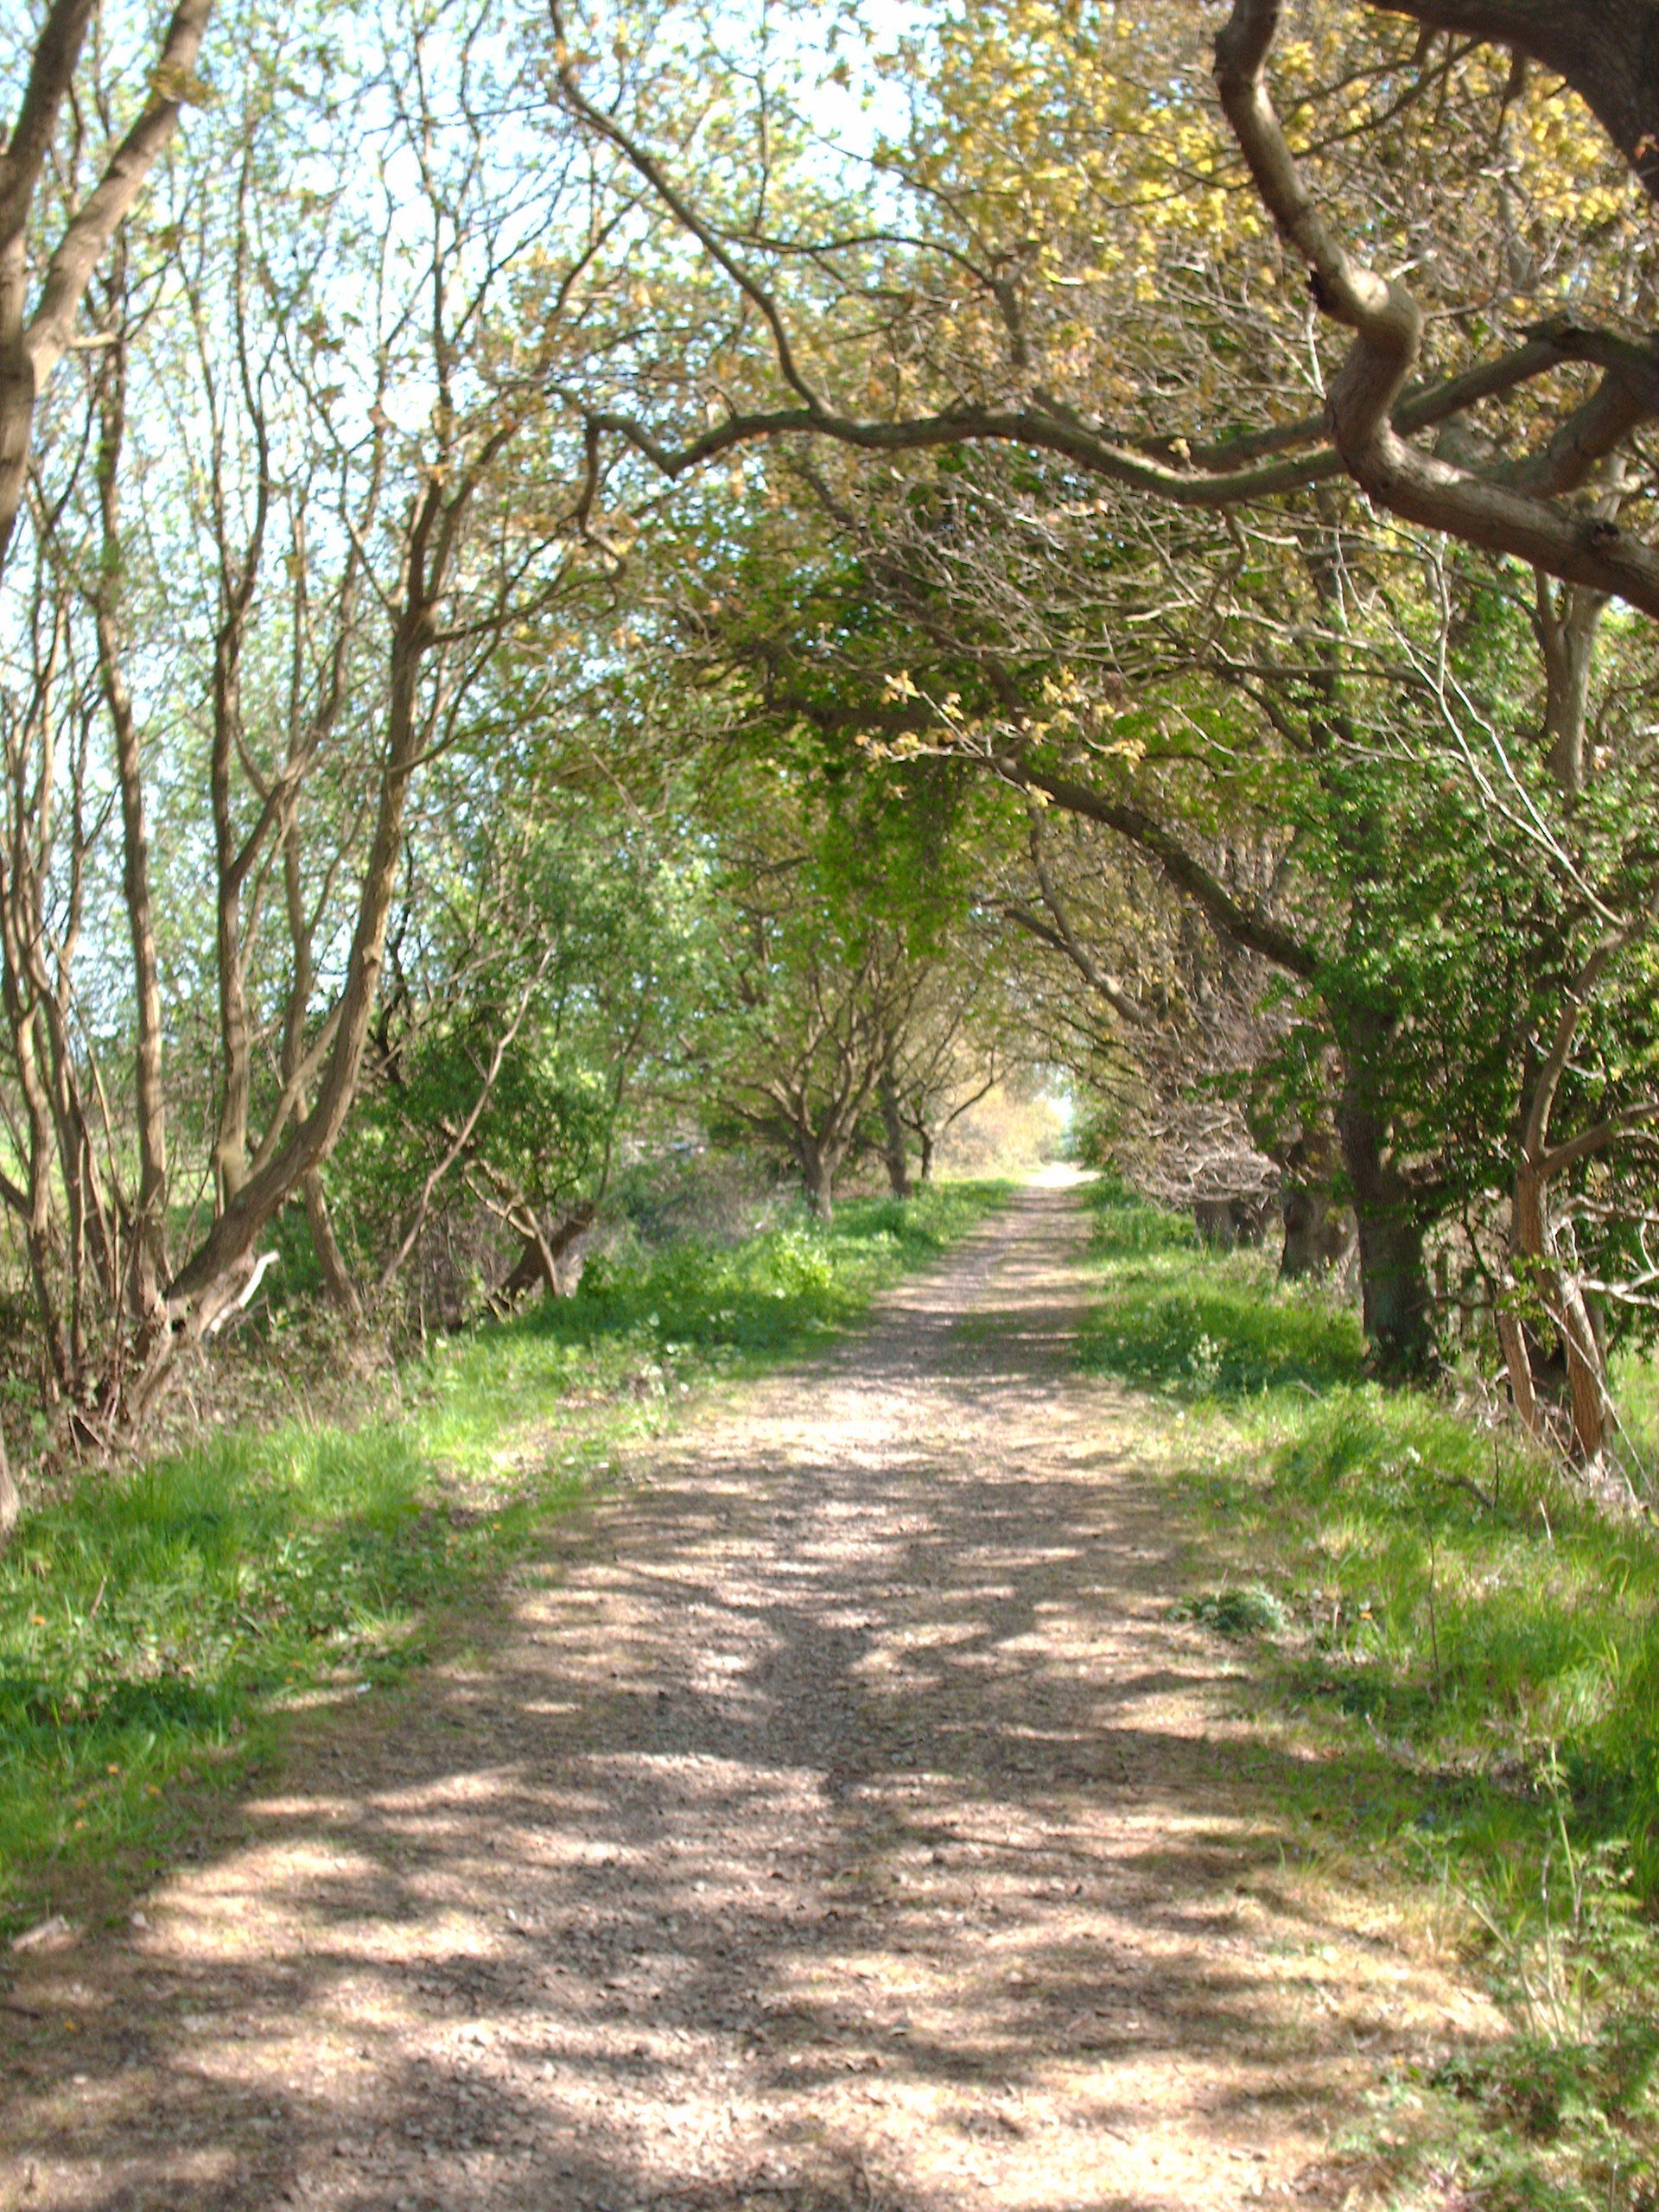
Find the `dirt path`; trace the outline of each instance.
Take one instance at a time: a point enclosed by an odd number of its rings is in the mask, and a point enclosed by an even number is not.
[[[1035,1187],[935,1276],[892,1296],[864,1338],[704,1414],[639,1463],[637,1485],[556,1528],[469,1663],[432,1668],[388,1717],[369,1703],[308,1725],[281,1788],[245,1806],[246,1840],[168,1881],[127,1933],[31,1957],[0,2027],[16,2040],[0,2158],[0,2205],[189,2208],[674,2208],[1224,2207],[1274,2194],[1339,2202],[1345,2183],[1321,2162],[1329,2133],[1395,2037],[1415,2041],[1454,1997],[1368,1923],[1363,1898],[1332,1901],[1286,1878],[1271,1811],[1272,1751],[1237,1723],[1235,1655],[1166,1615],[1192,1567],[1153,1479],[1121,1459],[1122,1402],[1068,1370],[1084,1228],[1071,1192]]]

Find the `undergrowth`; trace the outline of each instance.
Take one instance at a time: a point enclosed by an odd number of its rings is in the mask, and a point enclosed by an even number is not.
[[[1607,1520],[1533,1450],[1425,1392],[1384,1392],[1364,1377],[1356,1318],[1323,1294],[1276,1284],[1271,1255],[1206,1251],[1189,1225],[1105,1183],[1092,1191],[1100,1291],[1080,1347],[1083,1363],[1154,1392],[1163,1403],[1174,1478],[1231,1567],[1237,1584],[1184,1602],[1185,1614],[1221,1633],[1261,1638],[1263,1671],[1281,1693],[1281,1724],[1300,1751],[1286,1813],[1319,1852],[1434,1884],[1460,1941],[1514,2023],[1511,2041],[1484,2054],[1427,2054],[1380,2092],[1387,2119],[1358,2147],[1386,2201],[1493,2212],[1654,2212],[1659,2206],[1659,1542],[1649,1523]]]
[[[701,1381],[751,1371],[857,1320],[877,1289],[935,1258],[1009,1195],[1006,1184],[934,1186],[906,1203],[850,1200],[829,1228],[799,1218],[725,1249],[683,1242],[595,1262],[575,1297],[439,1344],[400,1376],[384,1417],[349,1427],[294,1418],[262,1433],[221,1433],[187,1452],[120,1473],[91,1472],[27,1518],[0,1561],[0,1934],[47,1910],[67,1874],[99,1866],[135,1878],[189,1846],[206,1789],[233,1787],[264,1754],[283,1706],[315,1693],[366,1694],[421,1656],[435,1611],[465,1599],[533,1541],[538,1523],[609,1471],[626,1437],[657,1425]]]

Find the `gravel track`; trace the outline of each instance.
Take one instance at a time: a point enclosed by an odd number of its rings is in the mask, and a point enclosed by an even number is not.
[[[0,2205],[178,2212],[300,2203],[362,2212],[877,2208],[1224,2208],[1277,2195],[1336,2203],[1347,2186],[1325,2150],[1382,2055],[1476,2012],[1395,1941],[1363,1894],[1317,1893],[1286,1872],[1270,1743],[1251,1730],[1237,1651],[1167,1616],[1197,1563],[1152,1474],[1126,1454],[1135,1408],[1070,1368],[1086,1227],[1074,1192],[1055,1181],[1033,1186],[935,1274],[885,1298],[872,1326],[826,1357],[709,1406],[633,1462],[628,1486],[550,1529],[543,1551],[505,1587],[467,1659],[429,1668],[407,1694],[298,1721],[283,1779],[242,1807],[241,1840],[168,1879],[126,1934],[29,1955],[0,2028],[16,2032],[0,2141]]]

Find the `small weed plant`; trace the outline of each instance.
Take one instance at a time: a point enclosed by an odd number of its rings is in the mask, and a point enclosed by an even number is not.
[[[683,1242],[617,1254],[592,1265],[577,1296],[440,1344],[400,1376],[380,1417],[351,1427],[292,1420],[261,1433],[225,1433],[162,1463],[83,1478],[26,1519],[0,1563],[0,1934],[48,1910],[66,1872],[102,1866],[119,1886],[175,1854],[202,1817],[201,1789],[234,1784],[264,1753],[283,1707],[304,1694],[367,1693],[423,1656],[435,1610],[463,1601],[533,1540],[540,1522],[612,1471],[619,1446],[657,1423],[699,1382],[753,1371],[858,1320],[878,1289],[934,1259],[1008,1196],[1008,1185],[984,1182],[929,1188],[906,1204],[852,1200],[830,1225],[796,1219],[728,1247]]]
[[[1462,2161],[1496,2212],[1541,2204],[1571,2209],[1609,2206],[1645,2212],[1659,2202],[1659,2102],[1654,2094],[1659,2061],[1659,1947],[1639,1910],[1623,1840],[1611,1836],[1581,1846],[1573,1840],[1571,1797],[1553,1751],[1537,1779],[1553,1829],[1535,1868],[1511,1858],[1493,1866],[1442,1872],[1484,1942],[1488,1980],[1515,2028],[1511,2039],[1491,2050],[1452,2052],[1429,2072],[1428,2087],[1459,2105]]]
[[[1176,1617],[1192,1620],[1224,1636],[1243,1637],[1282,1632],[1287,1624],[1283,1607],[1271,1592],[1256,1586],[1242,1588],[1230,1588],[1184,1599],[1173,1609]]]
[[[1184,1602],[1186,1617],[1222,1634],[1255,1638],[1281,1728],[1305,1755],[1287,1764],[1286,1817],[1313,1847],[1434,1880],[1514,2030],[1492,2050],[1426,2060],[1394,2083],[1377,2188],[1399,2206],[1459,2203],[1472,2212],[1659,2212],[1659,1542],[1647,1524],[1609,1521],[1535,1453],[1427,1392],[1385,1392],[1365,1378],[1357,1319],[1334,1298],[1275,1281],[1273,1254],[1206,1251],[1189,1225],[1105,1183],[1093,1189],[1098,1294],[1080,1347],[1083,1363],[1155,1395],[1173,1479],[1230,1568],[1227,1587]]]

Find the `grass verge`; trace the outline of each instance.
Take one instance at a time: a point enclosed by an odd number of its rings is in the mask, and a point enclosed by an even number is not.
[[[0,1935],[50,1910],[65,1885],[99,1871],[113,1894],[189,1847],[210,1794],[236,1787],[269,1750],[283,1709],[319,1690],[369,1691],[422,1657],[435,1614],[463,1603],[533,1541],[539,1525],[610,1472],[618,1447],[662,1422],[701,1382],[752,1373],[860,1320],[879,1289],[931,1262],[1011,1195],[1008,1184],[983,1181],[931,1187],[908,1202],[850,1200],[829,1228],[801,1219],[723,1249],[683,1243],[591,1264],[578,1296],[443,1344],[398,1376],[384,1418],[349,1427],[293,1419],[263,1433],[226,1433],[186,1453],[118,1474],[90,1474],[24,1522],[0,1565]]]
[[[1659,1543],[1649,1524],[1609,1522],[1535,1453],[1423,1393],[1384,1393],[1363,1378],[1356,1320],[1321,1294],[1277,1286],[1269,1257],[1205,1252],[1189,1225],[1104,1184],[1092,1191],[1100,1292],[1079,1351],[1084,1364],[1155,1394],[1174,1480],[1229,1571],[1221,1587],[1185,1600],[1183,1611],[1217,1633],[1256,1640],[1255,1694],[1267,1684],[1274,1710],[1259,1719],[1303,1754],[1287,1822],[1326,1863],[1381,1865],[1395,1881],[1433,1884],[1452,1940],[1487,1978],[1515,2029],[1501,2049],[1424,2053],[1390,2069],[1377,2088],[1378,2120],[1347,2146],[1362,2200],[1488,2212],[1656,2212],[1659,2192]]]

